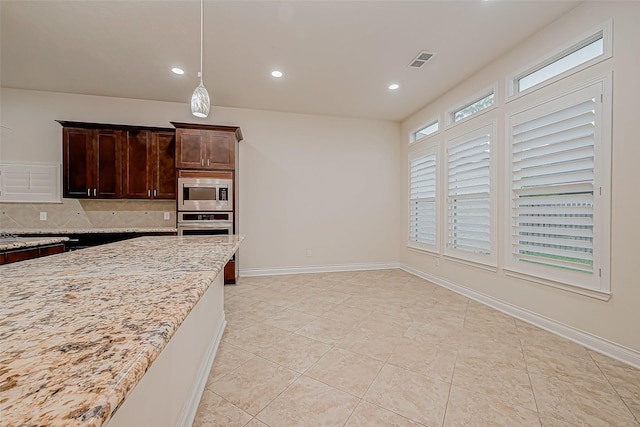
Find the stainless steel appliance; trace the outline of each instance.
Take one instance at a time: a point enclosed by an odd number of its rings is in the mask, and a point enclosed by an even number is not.
[[[178,211],[227,211],[232,212],[234,208],[233,199],[233,179],[227,179],[208,177],[183,177],[178,179]]]
[[[233,174],[227,171],[189,171],[181,170],[178,176],[178,192],[177,221],[178,235],[230,235],[237,231],[235,224]],[[236,284],[238,275],[238,267],[236,255],[224,267],[225,284]]]
[[[178,212],[178,217],[177,222],[179,235],[208,235],[233,234],[233,212]]]

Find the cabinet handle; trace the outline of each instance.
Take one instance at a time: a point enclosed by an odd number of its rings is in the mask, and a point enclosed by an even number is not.
[[[90,197],[91,195],[91,189],[87,189],[87,196]]]
[[[207,166],[210,166],[210,159],[207,159]]]
[[[151,190],[148,190],[148,197],[152,196],[151,195]]]
[[[201,159],[201,166],[204,166],[204,159]]]
[[[95,197],[97,194],[97,190],[95,187],[93,190],[93,196]]]

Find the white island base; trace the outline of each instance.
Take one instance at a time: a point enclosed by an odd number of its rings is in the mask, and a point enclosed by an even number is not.
[[[214,281],[136,386],[106,425],[110,427],[132,427],[149,426],[160,427],[191,426],[193,421],[226,324],[224,309],[224,276],[221,271]]]

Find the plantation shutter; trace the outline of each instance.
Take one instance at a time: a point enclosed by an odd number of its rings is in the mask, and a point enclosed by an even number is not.
[[[460,143],[455,142],[448,147],[448,190],[447,209],[448,225],[447,248],[473,253],[487,255],[491,253],[491,231],[490,172],[490,132],[480,132],[471,137],[463,139]]]
[[[529,113],[523,120],[516,115],[512,121],[512,243],[512,253],[517,261],[589,274],[593,274],[594,206],[594,154],[596,107],[596,99],[583,97],[551,112],[536,114]]]
[[[409,238],[410,242],[432,245],[436,245],[436,153],[420,157],[410,161],[410,181]]]

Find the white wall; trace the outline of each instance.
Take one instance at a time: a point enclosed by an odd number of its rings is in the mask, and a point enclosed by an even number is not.
[[[498,123],[499,144],[504,146],[505,114],[554,96],[586,81],[613,72],[613,126],[611,258],[611,289],[614,296],[607,302],[523,280],[507,277],[501,269],[494,272],[442,259],[436,267],[436,257],[406,249],[407,233],[407,202],[403,203],[401,262],[418,270],[529,311],[636,351],[640,352],[640,286],[637,270],[639,256],[640,228],[638,224],[640,205],[637,186],[640,180],[637,108],[640,91],[637,81],[640,62],[637,43],[640,38],[640,3],[636,2],[585,2],[525,42],[402,123],[403,167],[402,174],[404,192],[403,197],[407,201],[407,141],[409,132],[433,117],[498,81],[498,107],[463,125],[456,132],[494,120]],[[517,71],[589,32],[609,18],[613,18],[614,46],[612,58],[505,105],[505,76]],[[504,212],[507,177],[502,174],[498,178],[498,194],[503,195],[498,213],[499,243],[504,242],[505,224]],[[498,152],[499,162],[504,165],[504,152]],[[504,257],[507,250],[501,243],[500,255]]]
[[[401,187],[399,129],[398,123],[214,107],[206,123],[240,126],[245,138],[240,144],[240,232],[247,236],[240,250],[240,270],[353,264],[389,263],[398,261],[399,210],[397,189]],[[62,162],[61,126],[53,120],[66,120],[171,127],[169,121],[200,122],[190,114],[188,104],[32,91],[3,88],[0,93],[0,123],[4,126],[1,130],[0,161]]]

